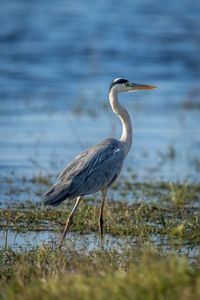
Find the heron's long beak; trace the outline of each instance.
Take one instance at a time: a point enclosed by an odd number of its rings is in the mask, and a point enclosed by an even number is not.
[[[138,90],[147,89],[154,89],[158,87],[154,86],[148,85],[143,84],[131,83],[130,88],[131,88],[130,91]]]

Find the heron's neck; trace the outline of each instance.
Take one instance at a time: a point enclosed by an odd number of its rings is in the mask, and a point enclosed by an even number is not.
[[[114,113],[118,115],[122,123],[123,130],[122,135],[120,141],[123,143],[125,152],[126,154],[127,155],[131,147],[132,141],[132,126],[130,117],[127,111],[124,107],[122,107],[118,101],[118,99],[116,91],[111,90],[109,94],[109,97],[110,103]]]

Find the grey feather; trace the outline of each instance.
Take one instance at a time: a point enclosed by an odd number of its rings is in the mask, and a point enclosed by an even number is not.
[[[54,185],[50,187],[43,197],[45,204],[58,205],[67,198],[72,199],[78,196],[81,196],[96,192],[106,187],[110,186],[119,175],[123,165],[125,154],[122,143],[115,139],[107,139],[102,141],[94,146],[86,150],[75,158],[61,173],[58,178]]]

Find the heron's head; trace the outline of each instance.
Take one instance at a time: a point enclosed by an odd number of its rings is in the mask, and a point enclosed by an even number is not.
[[[125,92],[129,92],[136,91],[144,89],[153,89],[157,88],[154,86],[143,84],[139,84],[131,82],[125,79],[120,78],[116,78],[111,84],[109,90],[109,92],[114,91],[117,93]]]

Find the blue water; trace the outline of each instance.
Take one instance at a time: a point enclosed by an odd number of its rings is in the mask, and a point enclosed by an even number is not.
[[[139,92],[120,96],[121,101],[130,112],[134,129],[134,141],[124,169],[124,175],[129,166],[137,176],[137,180],[181,180],[188,179],[199,182],[200,160],[200,108],[200,88],[199,84],[200,72],[200,2],[183,0],[162,2],[156,1],[87,1],[67,1],[61,0],[55,1],[6,1],[2,0],[0,15],[1,22],[0,33],[0,147],[1,201],[10,201],[10,197],[5,195],[5,177],[12,178],[14,187],[18,186],[19,178],[25,174],[29,179],[40,171],[45,175],[51,173],[54,177],[82,150],[109,136],[120,137],[121,133],[120,123],[107,106],[109,85],[114,78],[123,77],[136,82],[159,86],[157,90]],[[174,158],[169,155],[171,146],[175,152]],[[185,108],[185,103],[189,103],[190,110]]]

